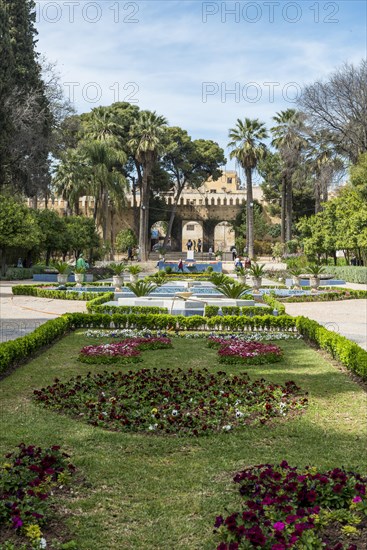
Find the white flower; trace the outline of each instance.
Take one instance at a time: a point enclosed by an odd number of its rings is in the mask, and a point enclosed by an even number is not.
[[[148,429],[152,431],[155,430],[155,425],[149,425]]]
[[[241,400],[236,400],[235,405],[236,406],[240,404],[241,404]]]
[[[244,413],[240,412],[242,411],[236,410],[236,418],[240,418],[244,416]]]
[[[231,425],[224,425],[223,428],[223,430],[228,431],[229,431],[233,428],[232,427]]]
[[[39,547],[43,549],[47,547],[47,543],[45,538],[42,537],[39,541]]]
[[[179,414],[178,410],[174,409],[172,412],[173,417],[174,416],[177,416]]]
[[[109,414],[107,412],[103,411],[102,414],[103,416],[107,416]]]

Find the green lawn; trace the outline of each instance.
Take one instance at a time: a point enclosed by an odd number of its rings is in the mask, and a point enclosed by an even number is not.
[[[135,369],[146,367],[189,367],[231,371],[246,370],[253,379],[261,377],[281,383],[291,378],[309,393],[309,406],[305,414],[290,420],[277,420],[271,425],[247,428],[238,432],[195,438],[132,435],[105,431],[44,409],[32,401],[32,391],[52,382],[55,377],[64,380],[77,373],[103,371],[106,367],[80,364],[75,360],[80,347],[94,342],[74,332],[0,382],[2,432],[0,440],[1,454],[6,453],[21,442],[43,446],[58,444],[68,451],[86,483],[77,487],[75,494],[62,503],[70,510],[66,522],[80,550],[103,549],[215,549],[212,525],[216,515],[238,508],[237,488],[231,482],[233,473],[249,465],[266,461],[277,462],[286,459],[293,465],[313,464],[320,468],[340,466],[366,471],[366,395],[358,385],[301,341],[284,341],[277,343],[286,351],[281,362],[270,365],[239,367],[225,367],[216,361],[216,350],[208,350],[203,340],[173,339],[175,349],[143,352],[144,362],[124,368]]]

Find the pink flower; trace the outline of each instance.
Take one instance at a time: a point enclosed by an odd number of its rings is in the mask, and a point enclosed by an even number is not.
[[[361,502],[362,500],[363,499],[359,496],[357,496],[353,498],[353,502]]]
[[[273,524],[273,528],[278,531],[280,531],[284,530],[285,526],[286,525],[282,522],[277,522]]]

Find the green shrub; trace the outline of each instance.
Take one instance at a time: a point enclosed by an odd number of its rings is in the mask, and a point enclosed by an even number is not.
[[[342,289],[336,291],[328,292],[321,294],[310,295],[300,296],[295,296],[284,298],[283,302],[290,302],[294,303],[301,302],[313,302],[332,301],[336,301],[352,299],[367,299],[367,291],[362,290]]]
[[[327,266],[327,272],[340,279],[353,283],[357,283],[366,284],[367,282],[367,266]]]
[[[86,303],[87,310],[89,313],[98,312],[103,312],[98,309],[106,302],[112,301],[114,298],[114,293],[112,292],[108,292],[100,294],[95,298]]]
[[[204,311],[204,315],[207,317],[212,317],[218,315],[219,310],[219,306],[214,306],[206,305]]]
[[[276,309],[280,315],[284,315],[286,313],[285,308],[285,307],[280,301],[276,299],[276,297],[270,294],[263,294],[262,298],[264,302],[270,306],[273,310]]]
[[[33,275],[33,269],[31,268],[25,268],[9,267],[7,270],[3,279],[6,280],[21,280],[32,279]]]
[[[132,313],[139,314],[168,314],[168,309],[163,307],[153,306],[125,306],[101,305],[97,305],[90,307],[88,307],[91,302],[86,306],[89,312],[108,314],[113,314],[117,313],[124,314],[128,314]]]

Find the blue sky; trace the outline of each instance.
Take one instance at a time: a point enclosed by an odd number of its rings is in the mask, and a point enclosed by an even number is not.
[[[88,111],[97,105],[109,105],[115,100],[136,102],[140,108],[154,110],[166,116],[170,124],[184,127],[193,138],[214,139],[227,151],[228,129],[234,125],[237,118],[259,118],[270,127],[272,117],[277,111],[294,106],[294,100],[303,85],[325,77],[344,62],[358,63],[366,54],[367,3],[363,0],[327,1],[291,1],[203,2],[199,0],[97,1],[80,0],[55,2],[42,0],[37,3],[38,50],[52,61],[57,61],[66,93],[73,98],[78,112]]]

